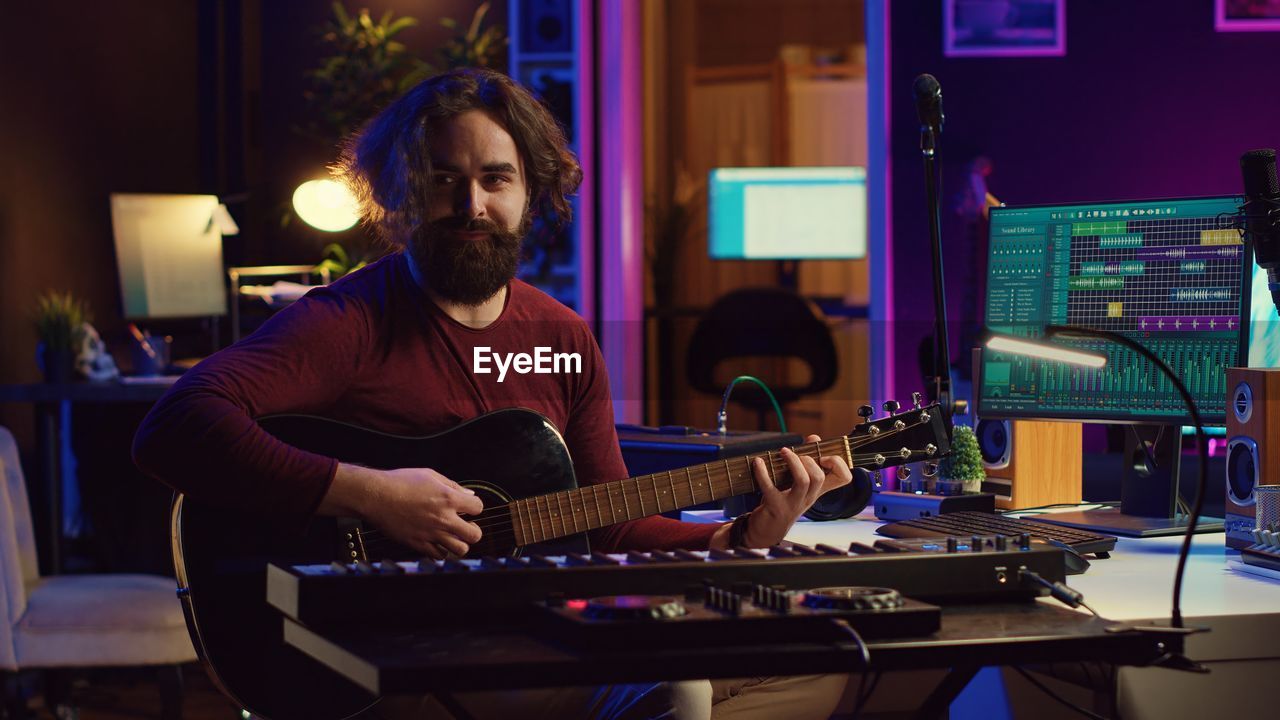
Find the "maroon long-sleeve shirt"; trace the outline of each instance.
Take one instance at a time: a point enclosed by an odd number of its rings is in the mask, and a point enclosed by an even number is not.
[[[390,433],[420,436],[444,430],[488,411],[521,406],[542,413],[562,431],[580,484],[622,479],[627,475],[615,431],[608,379],[600,352],[584,320],[552,298],[519,280],[512,280],[501,317],[483,329],[468,328],[442,312],[413,280],[406,255],[394,254],[310,294],[273,316],[250,337],[208,358],[186,373],[149,413],[134,439],[134,459],[142,470],[194,498],[223,507],[272,513],[299,523],[314,513],[333,479],[339,460],[288,446],[259,428],[253,419],[286,412],[317,415]],[[716,525],[685,523],[655,515],[593,532],[593,546],[604,549],[706,548]],[[500,383],[495,361],[488,361],[489,374],[474,373],[474,348],[489,347],[492,354],[533,353],[538,346],[582,356],[582,373],[519,374],[511,369]]]

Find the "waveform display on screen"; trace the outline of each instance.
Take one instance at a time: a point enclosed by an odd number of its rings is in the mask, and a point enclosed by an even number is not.
[[[1120,332],[1145,345],[1181,376],[1207,419],[1222,423],[1225,407],[1225,368],[1239,363],[1244,338],[1245,288],[1251,259],[1232,220],[1241,199],[1224,197],[1177,200],[992,209],[985,323],[991,331],[1027,337],[1042,337],[1045,324],[1065,324]],[[1107,366],[1092,370],[984,351],[979,409],[990,415],[1109,420],[1175,421],[1187,414],[1175,389],[1137,353],[1110,342],[1074,340],[1068,344],[1107,355]]]

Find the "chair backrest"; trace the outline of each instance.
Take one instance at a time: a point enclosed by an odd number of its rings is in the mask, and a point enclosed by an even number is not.
[[[776,287],[740,289],[729,293],[717,300],[698,322],[688,349],[688,378],[694,389],[711,394],[722,394],[725,385],[715,377],[716,367],[725,360],[754,357],[795,358],[809,366],[810,380],[802,385],[782,385],[778,378],[764,378],[781,404],[803,396],[824,391],[836,382],[838,367],[837,353],[831,331],[820,312],[814,305],[793,291]],[[750,387],[740,385],[732,398],[758,408],[769,406],[768,399]]]
[[[34,536],[25,482],[14,437],[6,428],[0,427],[0,669],[16,669],[16,656],[12,636],[12,625],[25,613],[27,588],[39,578]]]

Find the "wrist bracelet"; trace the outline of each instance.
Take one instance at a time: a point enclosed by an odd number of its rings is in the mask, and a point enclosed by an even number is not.
[[[745,536],[749,525],[750,512],[746,512],[736,517],[731,526],[729,537],[729,549],[740,547],[746,547],[746,543]]]

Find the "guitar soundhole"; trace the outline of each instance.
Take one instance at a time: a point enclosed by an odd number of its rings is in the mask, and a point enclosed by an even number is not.
[[[479,518],[469,518],[478,524],[482,531],[481,540],[471,546],[468,557],[501,556],[519,557],[521,551],[516,542],[515,531],[505,506],[514,500],[511,496],[495,485],[481,481],[464,481],[459,484],[474,492],[484,505],[485,510]]]

